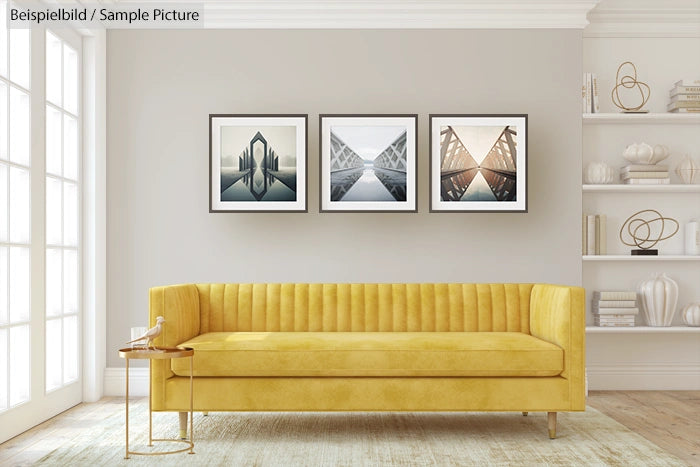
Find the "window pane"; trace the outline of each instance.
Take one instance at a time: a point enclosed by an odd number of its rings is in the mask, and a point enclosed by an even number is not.
[[[29,391],[30,385],[29,380],[30,358],[30,344],[29,325],[24,325],[10,328],[9,372],[10,382],[10,407],[29,400]]]
[[[29,72],[30,68],[30,29],[10,29],[9,39],[10,41],[10,67],[9,72],[10,76],[10,80],[27,89],[30,88]]]
[[[57,388],[61,386],[62,378],[61,355],[62,341],[61,319],[46,320],[46,390],[49,391]]]
[[[78,132],[78,123],[76,119],[65,114],[64,119],[64,152],[63,156],[64,166],[64,177],[74,180],[78,180],[78,165],[79,155]]]
[[[9,114],[13,116],[10,120],[9,149],[10,160],[19,164],[28,165],[30,160],[29,153],[30,130],[29,111],[29,95],[12,87],[10,90],[10,110]]]
[[[62,274],[63,270],[62,257],[62,249],[48,248],[46,252],[46,313],[48,317],[60,316],[63,308],[62,303]]]
[[[8,247],[0,247],[0,325],[5,325],[8,321],[8,259]],[[0,354],[4,351],[2,346],[0,346]]]
[[[73,316],[64,318],[63,328],[64,332],[64,347],[63,351],[64,361],[64,367],[63,383],[65,384],[77,380],[78,376],[78,350],[79,344],[78,339],[78,323],[77,316]]]
[[[78,65],[78,57],[77,52],[65,44],[64,46],[64,109],[74,114],[78,115],[78,86],[79,82]]]
[[[7,358],[0,358],[0,411],[7,408],[8,398],[7,390],[8,360]],[[0,354],[7,354],[7,329],[0,329]]]
[[[7,71],[7,43],[6,14],[7,5],[4,0],[0,0],[0,76],[8,77]]]
[[[8,184],[8,169],[7,165],[0,163],[0,242],[8,242],[8,193],[9,189]]]
[[[57,175],[62,175],[62,157],[61,153],[62,147],[62,131],[61,124],[62,116],[61,112],[48,105],[46,107],[46,172]]]
[[[7,142],[8,132],[8,98],[7,91],[8,93],[7,85],[0,81],[0,159],[8,160],[8,146]]]
[[[30,239],[30,186],[29,171],[27,170],[14,167],[10,167],[9,174],[9,237],[11,242],[20,243],[29,243]]]
[[[58,245],[62,244],[62,203],[62,182],[52,177],[46,177],[46,243],[50,245]]]
[[[79,288],[78,275],[78,260],[77,251],[73,250],[64,250],[64,272],[63,276],[64,284],[64,313],[66,314],[78,312],[78,292]]]
[[[68,182],[64,182],[64,208],[63,212],[64,218],[64,235],[63,244],[67,246],[77,246],[78,240],[78,214],[79,210],[78,193],[78,189],[76,184]]]
[[[61,41],[48,30],[46,33],[46,99],[51,102],[59,106],[63,105],[62,104],[61,94],[62,90],[62,73],[61,69],[62,57],[61,58],[62,46]]]
[[[29,320],[30,312],[29,308],[30,274],[30,256],[28,247],[10,247],[10,252],[9,271],[13,271],[9,279],[9,314],[11,323],[25,322]]]

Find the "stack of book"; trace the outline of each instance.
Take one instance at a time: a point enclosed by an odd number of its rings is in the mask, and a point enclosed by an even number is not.
[[[668,112],[682,113],[700,112],[700,79],[691,80],[686,79],[675,82],[673,89],[670,90],[670,101],[667,107]]]
[[[622,179],[625,184],[653,185],[664,184],[670,184],[669,171],[669,167],[666,165],[649,165],[633,164],[622,167],[620,174]]]
[[[633,291],[596,291],[593,295],[592,308],[594,319],[594,325],[602,327],[631,327],[635,326],[635,318],[639,311],[636,305],[636,293]]]
[[[591,215],[583,214],[583,229],[582,234],[583,238],[582,247],[582,255],[603,255],[607,254],[607,243],[606,239],[607,233],[606,231],[607,219],[606,215]]]
[[[599,104],[598,89],[597,76],[593,73],[583,73],[582,96],[582,113],[599,113]]]

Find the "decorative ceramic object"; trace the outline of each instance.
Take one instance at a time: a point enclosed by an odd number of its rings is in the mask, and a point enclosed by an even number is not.
[[[658,144],[653,146],[653,155],[651,164],[656,164],[664,160],[670,156],[670,153],[668,149],[665,145]]]
[[[692,159],[689,155],[686,155],[676,168],[676,173],[684,184],[693,184],[696,178],[700,172],[700,165]]]
[[[696,302],[688,304],[684,307],[681,313],[684,324],[688,326],[700,326],[700,302]]]
[[[623,155],[625,159],[633,164],[654,164],[654,151],[653,147],[646,143],[634,143],[630,145],[624,150]]]
[[[648,325],[656,327],[665,326],[670,326],[676,311],[676,307],[678,295],[678,287],[677,283],[664,274],[661,273],[646,281],[641,284],[639,289],[643,312]]]
[[[635,66],[632,62],[626,61],[621,64],[618,69],[616,75],[616,84],[612,90],[611,97],[614,105],[626,112],[639,113],[645,113],[648,111],[642,109],[649,99],[650,95],[650,87],[645,83],[637,80],[637,71]],[[626,95],[627,103],[623,103],[620,94],[620,87],[627,89],[632,89],[636,90],[631,97],[635,97],[639,100],[635,103],[631,103],[629,93]],[[621,77],[621,72],[630,74],[623,74]],[[625,72],[622,68],[626,68]]]
[[[615,170],[604,162],[591,162],[586,167],[584,179],[587,184],[609,184],[613,182],[615,178]]]

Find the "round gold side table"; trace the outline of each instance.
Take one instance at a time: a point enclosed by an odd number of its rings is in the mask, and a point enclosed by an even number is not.
[[[132,348],[119,349],[119,356],[126,360],[126,450],[125,459],[129,459],[131,455],[143,455],[147,456],[171,454],[179,453],[189,451],[189,454],[194,454],[193,427],[193,363],[194,349],[185,347],[157,347],[153,348],[137,347]],[[153,439],[152,434],[152,411],[151,392],[152,360],[159,359],[186,358],[187,356],[190,360],[190,407],[189,411],[190,425],[190,430],[189,439]],[[168,451],[154,452],[138,452],[129,450],[129,361],[132,359],[149,359],[149,391],[148,395],[149,403],[149,447],[153,447],[153,442],[179,442],[187,444],[186,448]]]

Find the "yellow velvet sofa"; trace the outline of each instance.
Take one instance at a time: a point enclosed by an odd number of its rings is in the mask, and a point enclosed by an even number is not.
[[[549,436],[555,438],[556,412],[585,410],[584,379],[584,292],[582,288],[542,284],[292,284],[189,284],[157,287],[150,289],[150,321],[153,326],[158,315],[165,318],[162,334],[154,343],[165,346],[185,346],[194,348],[194,410],[203,412],[216,411],[489,411],[548,412]],[[185,426],[189,407],[189,359],[152,360],[152,410],[180,412],[181,431]]]

